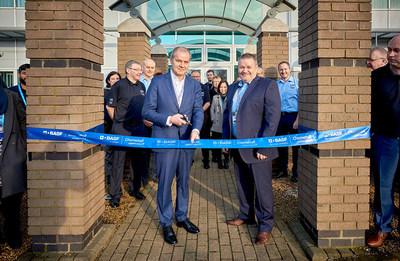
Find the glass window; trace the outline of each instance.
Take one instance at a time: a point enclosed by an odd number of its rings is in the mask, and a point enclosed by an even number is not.
[[[244,48],[236,48],[236,61],[238,61],[244,50]]]
[[[192,56],[191,57],[191,61],[196,62],[201,62],[202,60],[202,48],[188,48]]]
[[[248,44],[247,39],[248,41],[249,36],[239,32],[234,32],[234,44],[239,44],[246,45]]]
[[[235,65],[234,68],[234,81],[233,79],[234,83],[238,77],[238,65]]]
[[[208,59],[209,63],[211,61],[223,62],[230,61],[230,49],[228,48],[208,48],[207,51]]]
[[[213,69],[216,76],[217,74],[221,79],[221,80],[225,81],[223,80],[227,80],[227,70],[223,69]]]
[[[0,7],[14,7],[14,0],[1,0],[0,3]]]
[[[204,44],[204,35],[203,31],[195,31],[187,32],[179,31],[181,32],[177,32],[177,44]]]
[[[390,8],[395,9],[400,9],[400,0],[391,0],[390,3]]]
[[[170,32],[166,33],[158,37],[161,39],[161,45],[174,45],[176,44],[175,39],[175,32]]]
[[[25,7],[25,0],[16,0],[16,6],[19,7]]]
[[[0,72],[0,75],[3,80],[5,83],[7,87],[12,87],[14,85],[13,82],[13,72]]]
[[[232,32],[217,32],[209,31],[211,32],[206,32],[206,44],[232,44]]]
[[[388,9],[388,0],[372,0],[372,8],[375,9]]]

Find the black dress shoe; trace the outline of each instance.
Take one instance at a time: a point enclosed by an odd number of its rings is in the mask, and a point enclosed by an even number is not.
[[[200,232],[199,228],[192,223],[187,217],[186,219],[180,222],[177,222],[177,226],[179,227],[183,227],[186,231],[190,233],[195,234]]]
[[[229,169],[229,162],[224,162],[224,169]]]
[[[177,239],[175,234],[171,226],[169,226],[164,228],[163,229],[163,233],[164,239],[167,243],[171,244],[175,244],[177,243]]]
[[[218,167],[219,169],[223,169],[223,165],[221,160],[219,160],[218,163]]]
[[[298,177],[296,176],[292,176],[292,179],[291,177],[290,181],[295,183],[298,182]]]
[[[139,200],[142,200],[146,198],[140,191],[133,191],[135,192],[130,192],[129,195],[134,197]]]
[[[204,169],[209,169],[210,167],[209,163],[204,163],[203,165]]]
[[[285,177],[289,176],[288,175],[287,171],[281,171],[279,172],[275,175],[272,176],[273,179],[277,179]]]
[[[111,199],[109,204],[110,204],[111,207],[116,208],[120,206],[120,199]]]

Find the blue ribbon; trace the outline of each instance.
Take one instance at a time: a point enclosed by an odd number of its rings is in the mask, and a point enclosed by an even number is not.
[[[161,139],[142,137],[126,136],[100,133],[90,132],[84,132],[71,130],[51,129],[27,127],[28,139],[50,140],[61,141],[71,141],[98,144],[117,146],[143,148],[197,148],[225,148],[229,149],[236,148],[261,148],[278,147],[297,146],[358,139],[370,138],[370,125],[364,127],[360,127],[327,131],[317,131],[313,130],[308,132],[290,135],[269,137],[249,139],[222,140],[204,139],[197,140],[193,143],[187,140]]]

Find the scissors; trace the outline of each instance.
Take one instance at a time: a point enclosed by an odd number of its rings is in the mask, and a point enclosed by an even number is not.
[[[192,124],[188,118],[186,114],[183,115],[184,118],[191,127],[192,125]]]

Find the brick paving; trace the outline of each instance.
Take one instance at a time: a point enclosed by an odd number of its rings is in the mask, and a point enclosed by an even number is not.
[[[146,196],[145,200],[139,201],[129,213],[99,258],[100,261],[113,260],[283,260],[287,261],[294,260],[309,260],[286,223],[275,213],[275,225],[273,229],[271,239],[264,245],[256,246],[254,242],[257,231],[256,225],[244,225],[237,227],[227,225],[225,220],[237,217],[239,209],[232,161],[228,170],[219,170],[216,163],[212,163],[209,170],[202,169],[201,154],[197,150],[189,182],[190,191],[189,212],[188,216],[193,223],[198,225],[200,233],[195,235],[187,233],[183,228],[178,228],[174,223],[173,228],[177,235],[178,243],[172,246],[164,242],[161,232],[158,215],[156,209],[156,200],[157,184],[152,182],[148,184],[143,192]],[[175,199],[175,182],[173,188],[173,199]]]

